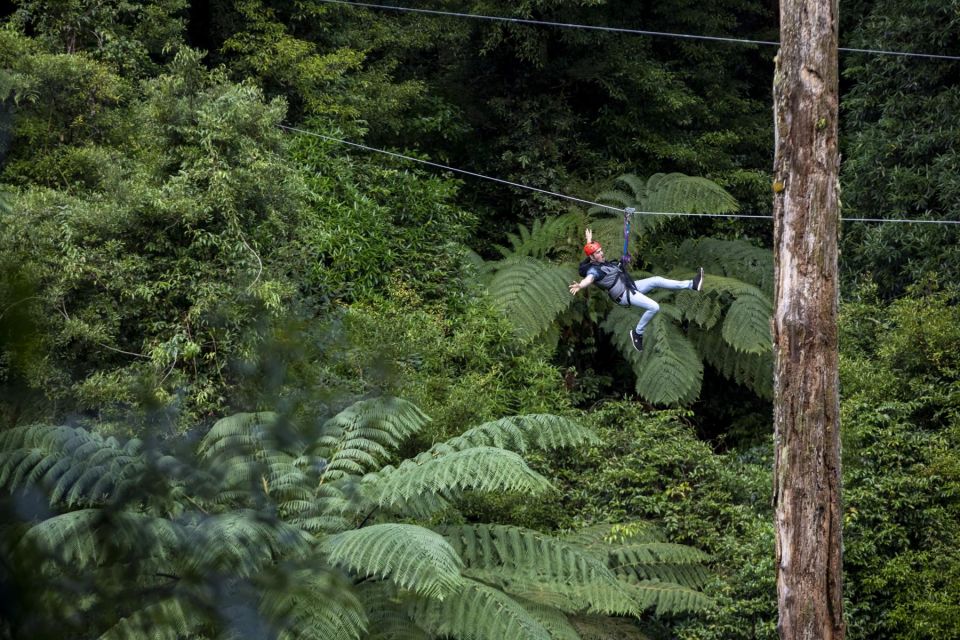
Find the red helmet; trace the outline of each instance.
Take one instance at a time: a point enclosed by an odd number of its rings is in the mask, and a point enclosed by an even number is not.
[[[599,242],[591,241],[585,245],[583,249],[585,254],[588,256],[592,256],[596,252],[602,248]]]

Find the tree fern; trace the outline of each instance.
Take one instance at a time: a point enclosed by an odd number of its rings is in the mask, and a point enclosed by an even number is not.
[[[515,416],[482,424],[393,467],[380,465],[428,419],[411,404],[391,400],[358,402],[320,425],[313,440],[310,429],[271,412],[238,414],[218,421],[196,447],[199,456],[178,458],[136,440],[122,442],[78,429],[42,426],[15,429],[0,435],[0,481],[6,491],[27,486],[67,512],[3,529],[4,537],[16,533],[15,552],[36,556],[41,580],[62,573],[112,585],[90,594],[76,610],[98,620],[92,628],[110,638],[201,636],[231,638],[250,632],[281,638],[325,638],[358,640],[370,631],[376,639],[413,640],[447,636],[462,638],[577,638],[576,627],[566,617],[587,611],[639,615],[646,606],[669,612],[700,601],[664,580],[693,582],[695,562],[668,545],[647,547],[643,556],[634,537],[625,545],[564,539],[506,525],[464,525],[455,505],[464,491],[539,493],[551,488],[549,482],[526,465],[519,453],[593,443],[594,435],[571,420],[549,415]],[[50,585],[50,610],[67,610],[68,590]],[[431,529],[413,522],[429,515]],[[256,629],[241,629],[249,619]],[[123,574],[121,591],[114,578]]]
[[[441,601],[424,598],[417,599],[412,608],[413,617],[418,625],[438,637],[450,636],[464,640],[552,640],[549,631],[533,616],[517,602],[499,590],[476,581],[466,579],[463,588],[454,595]]]
[[[147,467],[141,440],[133,439],[121,445],[115,438],[106,438],[79,428],[32,425],[17,428],[4,433],[0,443],[0,450],[8,452],[0,458],[0,485],[13,489],[26,485],[38,485],[48,488],[51,504],[88,505],[101,503],[109,496],[116,496],[136,488]]]
[[[735,199],[719,185],[705,178],[688,176],[678,173],[662,174],[653,174],[646,182],[640,177],[630,174],[621,175],[614,182],[622,188],[603,192],[595,196],[598,202],[610,204],[619,208],[633,207],[640,212],[687,213],[731,213],[740,209]],[[645,215],[641,213],[634,217],[632,228],[638,234],[650,233],[665,222],[671,216],[661,215]],[[588,213],[602,217],[610,215],[610,211],[602,207],[592,207]]]
[[[652,258],[658,262],[666,265],[701,264],[711,277],[706,282],[710,284],[713,276],[718,275],[738,280],[757,287],[768,297],[772,297],[774,281],[773,255],[771,251],[741,240],[723,240],[710,238],[687,239],[678,246],[661,248],[661,252]]]
[[[358,640],[363,637],[370,624],[363,604],[348,582],[332,572],[306,569],[299,569],[284,573],[281,580],[267,584],[259,608],[264,617],[274,622],[274,627],[280,629],[278,640]]]
[[[713,600],[701,592],[682,585],[658,581],[640,580],[635,581],[628,579],[628,589],[634,599],[645,609],[652,609],[658,616],[667,615],[673,615],[704,610],[710,608],[714,605]]]
[[[613,309],[601,326],[609,333],[614,344],[631,364],[636,375],[636,391],[650,402],[661,404],[688,403],[698,396],[703,376],[703,364],[689,340],[671,323],[663,319],[663,314],[658,314],[648,326],[644,336],[644,352],[638,353],[633,347],[629,334],[637,321],[636,314],[620,307]]]
[[[538,336],[551,326],[558,315],[570,306],[572,299],[566,286],[577,277],[576,269],[565,265],[554,265],[532,258],[514,257],[501,262],[488,287],[493,303],[514,326],[519,336],[529,339]]]
[[[508,233],[507,238],[510,243],[510,247],[497,246],[498,250],[504,258],[529,256],[542,259],[555,249],[579,244],[580,229],[583,224],[583,215],[575,209],[566,214],[535,220],[529,229],[523,225],[519,225],[517,234]]]
[[[239,510],[207,517],[196,517],[185,527],[187,539],[191,550],[188,567],[193,571],[204,572],[219,572],[226,571],[233,575],[244,577],[256,574],[260,567],[282,557],[290,559],[303,557],[309,552],[311,539],[299,529],[281,521],[267,517],[251,510]]]
[[[690,546],[659,542],[627,545],[610,548],[607,558],[615,573],[628,575],[638,580],[653,580],[675,583],[692,588],[702,588],[710,576],[703,564],[710,559],[708,555]]]
[[[530,449],[549,450],[567,447],[573,447],[599,442],[593,432],[574,421],[563,417],[550,414],[527,414],[508,417],[482,424],[433,447],[422,456],[434,456],[448,452],[459,451],[480,446],[491,446],[524,454]]]
[[[539,590],[571,595],[571,589],[575,589],[576,601],[596,612],[632,614],[641,611],[626,593],[612,570],[603,562],[571,544],[550,536],[517,527],[489,525],[442,528],[442,532],[461,556],[470,575],[483,576],[489,581],[497,581],[507,590],[536,599],[533,593]]]
[[[100,640],[142,640],[146,638],[153,640],[178,640],[191,635],[202,623],[203,617],[189,597],[181,596],[171,596],[148,605],[121,619],[100,636]]]
[[[684,241],[681,245],[661,247],[645,256],[657,272],[687,279],[696,266],[703,265],[708,275],[704,292],[679,291],[655,294],[662,310],[655,320],[661,323],[666,319],[718,333],[721,339],[735,351],[763,356],[770,351],[769,323],[773,282],[772,253],[742,241],[701,239]],[[511,238],[512,249],[503,248],[504,260],[486,265],[494,274],[486,284],[495,304],[515,327],[519,336],[526,339],[558,336],[557,323],[573,305],[566,285],[577,277],[571,267],[551,264],[540,258],[549,254],[544,239],[552,236],[546,229],[563,228],[572,218],[548,219]],[[651,325],[645,337],[647,347],[643,355],[636,355],[628,333],[637,320],[637,312],[614,309],[601,326],[612,334],[612,341],[637,374],[636,391],[650,402],[662,404],[685,404],[697,399],[702,382],[704,361],[712,365],[721,359],[719,354],[698,353],[699,344],[666,325]],[[660,212],[732,212],[738,209],[736,201],[722,188],[708,180],[674,173],[652,175],[648,180],[629,174],[617,178],[619,188],[600,194],[597,199],[619,208],[632,206],[640,210]],[[610,214],[609,208],[596,207],[588,212],[599,216],[591,223],[595,238],[606,244],[620,244],[622,216]],[[669,216],[640,216],[632,227],[639,233],[651,230]],[[724,375],[744,378],[724,354],[722,366],[717,369]],[[759,380],[749,388],[763,388]]]
[[[738,351],[753,354],[770,354],[772,349],[771,321],[772,313],[772,307],[769,301],[762,296],[742,295],[731,304],[723,324],[722,334],[725,341]]]
[[[401,587],[409,589],[423,595],[441,600],[463,587],[460,569],[463,562],[446,540],[435,532],[415,525],[394,523],[370,526],[334,535],[324,540],[323,547],[332,563],[346,568],[360,577],[373,576],[389,579]]]
[[[566,615],[559,609],[513,595],[512,598],[525,609],[528,613],[548,631],[552,640],[581,640],[581,637]]]
[[[705,332],[692,329],[690,335],[698,349],[708,363],[725,377],[745,386],[761,397],[772,398],[773,370],[773,359],[771,353],[754,354],[737,351],[715,332]]]
[[[408,592],[400,591],[391,583],[368,581],[357,585],[356,590],[366,612],[369,622],[369,633],[366,640],[430,640],[431,634],[418,626],[412,618],[412,609],[408,606],[413,599]]]
[[[501,491],[513,491],[536,494],[552,489],[550,483],[542,476],[531,470],[519,455],[509,451],[492,447],[475,447],[418,462],[407,460],[397,468],[387,467],[375,474],[371,474],[364,478],[364,483],[379,505],[387,506],[404,502],[423,495],[438,494],[442,496],[454,496],[465,490],[472,490],[484,492]]]
[[[321,429],[322,434],[312,452],[317,453],[328,461],[323,476],[324,481],[334,480],[345,475],[360,475],[378,468],[401,442],[418,432],[430,419],[412,403],[396,398],[378,398],[356,402],[326,422]]]

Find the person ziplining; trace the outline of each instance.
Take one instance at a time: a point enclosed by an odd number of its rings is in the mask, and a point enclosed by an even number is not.
[[[646,327],[659,310],[659,304],[645,294],[656,288],[667,289],[689,289],[701,291],[703,287],[704,275],[703,267],[699,267],[694,277],[690,280],[673,280],[658,276],[635,280],[631,278],[626,269],[630,259],[628,252],[629,230],[629,218],[632,211],[628,209],[625,217],[624,248],[623,257],[618,261],[605,261],[603,249],[600,244],[592,239],[592,232],[589,228],[585,230],[586,243],[583,249],[587,257],[580,265],[581,281],[572,283],[569,288],[571,294],[576,295],[578,291],[594,284],[607,291],[615,303],[622,306],[634,306],[644,310],[636,326],[630,333],[632,344],[637,351],[643,351],[643,334]]]

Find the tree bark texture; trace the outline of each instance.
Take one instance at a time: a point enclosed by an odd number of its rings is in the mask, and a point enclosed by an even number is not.
[[[837,0],[780,0],[781,45],[774,82],[776,149],[774,166],[775,270],[776,281],[773,332],[775,355],[775,447],[774,489],[779,620],[778,631],[782,640],[842,640],[845,635],[842,606],[842,570],[840,434],[837,319],[838,309],[838,238],[839,222],[838,173],[838,127]]]

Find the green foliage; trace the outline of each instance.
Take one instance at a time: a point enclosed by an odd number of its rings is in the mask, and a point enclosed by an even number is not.
[[[363,160],[347,155],[342,145],[302,134],[291,134],[292,157],[304,167],[306,184],[310,191],[309,206],[317,212],[307,220],[300,234],[303,258],[309,263],[303,266],[303,288],[345,303],[380,298],[389,289],[401,285],[414,290],[427,300],[462,297],[464,250],[462,245],[475,224],[474,216],[452,203],[458,187],[452,180],[410,169],[408,162],[394,167],[378,158]],[[342,133],[318,119],[309,121],[304,126],[325,135],[341,137]]]
[[[347,350],[331,352],[328,364],[332,375],[353,380],[358,367],[364,369],[364,385],[354,389],[359,394],[381,387],[415,402],[434,418],[424,438],[428,444],[447,439],[462,432],[465,425],[488,422],[506,414],[557,412],[569,406],[567,392],[559,370],[548,362],[550,353],[542,346],[519,343],[510,324],[476,288],[450,292],[446,300],[428,301],[408,286],[392,284],[383,298],[351,306],[344,318],[344,330],[353,346]],[[499,442],[484,442],[501,446]]]
[[[936,61],[917,66],[914,60],[889,56],[845,55],[842,74],[849,87],[843,97],[842,173],[844,216],[895,219],[957,220],[960,189],[956,168],[958,150],[953,143],[959,133],[956,118],[950,116],[960,108],[960,92],[956,84],[958,62]],[[960,264],[958,225],[849,223],[844,226],[841,266],[845,282],[851,285],[870,279],[878,285],[879,295],[890,300],[904,293],[911,284],[922,281],[929,272],[956,273]],[[856,2],[846,11],[848,46],[922,52],[954,52],[960,44],[957,27],[960,23],[955,2],[884,0],[877,2]]]
[[[520,338],[532,339],[541,335],[551,327],[558,317],[572,303],[566,286],[577,277],[576,271],[570,266],[546,264],[532,257],[522,258],[509,257],[498,263],[496,272],[488,286],[488,290],[493,302],[515,327]]]
[[[603,551],[609,562],[634,580],[655,579],[680,582],[688,587],[706,582],[710,595],[715,597],[714,606],[696,619],[677,621],[661,633],[665,637],[719,640],[758,638],[776,639],[776,605],[773,524],[769,501],[773,447],[769,444],[747,452],[715,453],[686,422],[686,413],[675,410],[652,412],[631,401],[607,402],[590,411],[589,421],[597,430],[602,442],[551,464],[564,496],[563,511],[570,516],[589,523],[620,521],[628,525],[592,525],[570,538],[591,549],[616,543],[618,550]],[[696,592],[681,590],[667,595],[679,607],[686,597],[699,598]],[[673,549],[663,534],[675,541],[693,545],[709,553],[709,558],[687,547]],[[706,575],[700,563],[709,562],[711,573]]]
[[[631,230],[638,236],[650,236],[672,217],[661,215],[644,215],[644,212],[685,213],[733,213],[739,210],[738,202],[721,186],[708,179],[676,173],[665,174],[657,172],[646,180],[633,174],[620,175],[614,182],[616,187],[618,182],[625,188],[602,192],[596,196],[597,201],[621,208],[635,208],[639,213],[632,219]],[[610,218],[610,210],[600,207],[591,207],[587,213]]]
[[[151,0],[133,3],[120,0],[107,0],[93,3],[80,0],[17,0],[18,7],[10,21],[19,28],[29,32],[52,53],[76,54],[82,52],[115,68],[128,76],[136,76],[155,70],[157,58],[182,45],[185,25],[183,14],[189,4],[184,0]]]
[[[106,439],[78,428],[35,425],[4,432],[0,448],[0,486],[12,494],[33,491],[60,512],[2,529],[3,549],[19,538],[17,572],[38,566],[44,598],[13,623],[22,631],[56,610],[72,610],[85,626],[62,628],[62,638],[91,632],[109,638],[136,637],[147,629],[154,636],[237,634],[237,620],[255,619],[260,630],[283,637],[363,638],[374,620],[424,631],[427,636],[549,638],[548,627],[575,633],[565,613],[641,614],[649,608],[660,614],[702,610],[710,600],[682,583],[695,575],[681,569],[655,568],[702,562],[702,554],[682,546],[594,544],[589,548],[518,527],[463,524],[455,505],[464,491],[540,493],[550,485],[514,452],[478,443],[489,441],[524,450],[582,445],[594,436],[575,423],[556,416],[516,416],[485,424],[414,458],[366,474],[363,466],[381,467],[375,456],[390,455],[427,420],[415,406],[393,399],[358,401],[326,420],[301,422],[277,413],[244,413],[221,420],[195,445],[179,438],[162,444]],[[70,602],[70,580],[84,576],[92,583],[79,601]],[[438,506],[431,521],[415,521],[430,503]],[[639,577],[639,565],[648,566],[655,576]],[[661,581],[667,574],[681,580],[680,585]],[[357,465],[342,464],[346,450]]]
[[[867,287],[863,301],[842,306],[842,343],[841,378],[845,391],[842,418],[844,446],[844,530],[846,583],[851,605],[849,610],[851,631],[865,637],[888,638],[960,637],[960,612],[957,588],[960,563],[956,553],[960,528],[960,414],[957,353],[960,348],[960,319],[954,297],[943,292],[915,289],[912,294],[889,305],[877,302]],[[862,328],[870,326],[869,341]]]
[[[613,308],[601,326],[636,374],[636,391],[648,401],[659,404],[690,404],[699,397],[706,362],[729,379],[744,385],[761,397],[772,396],[772,359],[770,326],[773,271],[770,252],[741,241],[707,239],[684,241],[679,247],[663,245],[648,257],[655,270],[677,277],[688,277],[690,265],[705,265],[708,274],[704,291],[654,292],[653,297],[662,307],[646,333],[644,353],[637,354],[628,335],[636,322],[636,310]],[[527,240],[513,242],[522,255],[512,256],[505,250],[506,259],[483,265],[483,271],[493,273],[486,286],[497,307],[509,319],[522,339],[552,340],[557,322],[569,321],[574,300],[566,286],[578,277],[570,268],[525,254],[547,255],[546,245],[547,240],[562,241],[564,234],[547,231],[556,228],[566,230],[568,222],[549,219],[536,232],[525,232]],[[707,206],[736,208],[731,196],[711,182],[676,174],[657,174],[645,182],[631,175],[620,178],[634,189],[637,195],[622,194],[622,204],[668,203],[673,211]],[[595,238],[614,237],[613,226],[621,223],[611,218],[597,226]],[[692,326],[685,336],[667,318]],[[640,233],[648,233],[656,227],[652,221]],[[606,194],[608,199],[615,199],[616,194]]]

